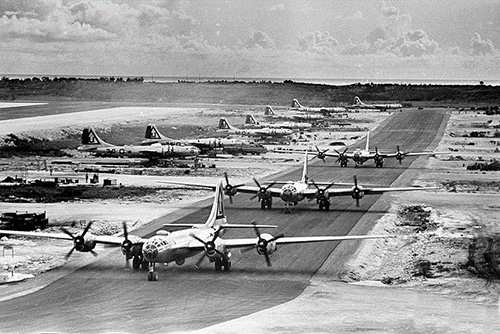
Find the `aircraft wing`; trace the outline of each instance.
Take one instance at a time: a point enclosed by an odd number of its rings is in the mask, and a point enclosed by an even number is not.
[[[442,153],[430,152],[411,152],[407,153],[401,153],[402,156],[420,156],[429,155],[440,154]],[[388,154],[384,154],[381,156],[388,157],[397,157],[398,155],[398,153],[386,153]]]
[[[20,236],[33,237],[48,238],[55,239],[68,240],[72,241],[73,239],[69,235],[62,233],[57,233],[35,232],[20,231],[8,230],[1,230],[0,235],[9,235]],[[107,236],[92,236],[92,240],[98,243],[113,246],[120,246],[124,239],[123,237]]]
[[[178,185],[197,187],[203,188],[210,189],[215,191],[216,187],[215,185],[211,185],[199,183],[191,182],[164,181],[161,181],[161,183],[173,184]],[[235,187],[238,193],[259,194],[260,188],[256,186],[245,186],[243,185]],[[272,197],[279,197],[281,193],[281,189],[277,188],[268,188],[267,191],[268,193],[269,191]],[[263,185],[271,183],[272,182],[267,182]]]
[[[401,188],[393,187],[367,187],[359,186],[359,191],[366,195],[382,194],[386,192],[401,191],[431,190],[439,189],[436,187],[399,187]],[[353,187],[348,188],[339,188],[331,189],[331,188],[327,190],[328,198],[332,197],[341,196],[353,196]],[[304,193],[305,198],[316,198],[317,194],[317,189],[307,189]]]
[[[375,239],[380,238],[386,238],[395,237],[392,235],[350,235],[346,236],[320,236],[298,237],[285,237],[279,238],[275,240],[276,244],[280,245],[289,244],[308,243],[321,242],[331,242],[349,240]],[[240,248],[252,246],[256,245],[258,241],[258,238],[254,238],[232,239],[224,239],[224,244],[229,248]]]

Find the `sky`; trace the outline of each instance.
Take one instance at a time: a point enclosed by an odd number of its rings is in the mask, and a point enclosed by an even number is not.
[[[500,0],[281,0],[32,0],[0,0],[0,75],[15,74],[31,75],[152,76],[211,77],[293,78],[440,80],[500,80]]]

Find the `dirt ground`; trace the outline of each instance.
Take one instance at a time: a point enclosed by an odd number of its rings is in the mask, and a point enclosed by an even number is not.
[[[484,115],[452,113],[445,135],[436,150],[443,151],[455,150],[451,156],[461,155],[465,160],[458,161],[446,156],[427,160],[427,169],[421,172],[418,182],[423,185],[438,185],[441,189],[433,193],[412,192],[401,195],[392,201],[391,210],[379,220],[373,233],[410,234],[404,238],[395,238],[388,241],[364,241],[347,266],[344,280],[353,284],[393,287],[390,294],[400,294],[404,299],[405,289],[448,296],[498,309],[499,284],[475,277],[466,267],[468,246],[472,237],[479,234],[498,233],[498,188],[459,189],[449,193],[445,183],[450,180],[480,180],[487,183],[493,180],[499,180],[500,172],[483,173],[467,171],[464,164],[475,161],[479,155],[484,159],[499,158],[491,139],[477,140],[475,145],[465,145],[452,135],[471,123],[491,119]],[[76,223],[75,229],[91,221],[95,222],[92,232],[97,233],[103,225],[109,228],[103,233],[119,233],[123,220],[133,228],[177,209],[187,202],[211,196],[208,191],[187,192],[174,195],[130,200],[84,201],[49,204],[28,203],[24,204],[0,203],[1,211],[46,211],[51,223],[62,225]],[[11,133],[57,136],[71,128],[80,131],[81,127],[89,125],[118,124],[167,120],[172,124],[215,122],[221,115],[234,116],[233,111],[209,109],[155,108],[117,108],[104,112],[95,111],[30,119],[22,122],[0,121],[0,135]],[[21,279],[34,275],[64,263],[64,256],[72,245],[55,242],[4,238],[0,246],[14,246],[14,257],[9,257],[9,247],[0,262],[4,278],[12,277],[12,270]],[[268,175],[287,168],[300,159],[301,155],[285,156],[269,153],[261,157],[245,157],[231,160],[217,159],[211,160],[218,168],[203,182],[214,183],[226,167],[230,167],[235,183],[248,180],[253,174]],[[333,306],[337,286],[318,277],[313,280],[302,296],[288,304],[280,306],[278,312],[297,311],[305,303],[316,311],[316,318],[332,316],[326,305]],[[421,202],[433,227],[417,234],[406,226],[400,226],[404,218],[397,213],[403,208]],[[320,131],[316,137],[296,144],[300,146],[326,146],[332,141],[343,141],[350,146],[363,132]],[[127,185],[156,186],[161,183],[161,176],[113,175],[108,177],[118,178],[118,182]],[[368,120],[358,126],[372,129],[387,117],[387,113],[362,113],[350,115]],[[431,276],[415,275],[416,264],[429,261]],[[258,318],[272,327],[273,319],[257,314],[243,320],[243,325]],[[33,178],[47,176],[47,172],[28,171],[28,175]],[[325,295],[320,304],[309,296],[319,293]],[[4,166],[0,177],[15,172]],[[262,170],[262,158],[270,163]],[[72,171],[61,169],[54,172],[64,174]],[[301,320],[296,318],[296,326]]]

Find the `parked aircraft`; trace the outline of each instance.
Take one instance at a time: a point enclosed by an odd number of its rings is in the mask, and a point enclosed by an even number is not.
[[[146,144],[157,143],[175,145],[178,143],[185,145],[191,145],[197,147],[200,151],[201,154],[209,154],[213,152],[217,153],[238,154],[257,154],[266,153],[267,149],[262,145],[257,143],[241,140],[222,138],[203,138],[179,140],[174,140],[163,135],[154,124],[149,124],[146,129],[145,140],[141,143]]]
[[[239,193],[253,194],[253,198],[257,198],[261,203],[261,209],[271,209],[273,197],[281,198],[285,203],[285,213],[290,213],[292,204],[294,206],[304,199],[316,199],[320,211],[324,210],[328,211],[331,204],[330,197],[341,196],[350,196],[356,200],[356,204],[359,208],[359,200],[366,195],[380,194],[392,191],[411,191],[418,190],[437,189],[434,187],[406,187],[400,188],[382,187],[378,188],[374,187],[365,187],[358,184],[356,175],[354,178],[354,185],[349,188],[330,189],[333,185],[350,186],[353,184],[329,182],[316,182],[308,178],[308,154],[306,150],[305,154],[302,175],[300,181],[273,181],[261,184],[254,177],[253,180],[256,186],[247,186],[243,184],[231,185],[225,173],[226,185],[224,189],[226,195],[229,196],[231,201],[233,196]],[[208,188],[213,189],[214,187],[209,185],[198,183],[188,182],[162,181],[165,183]],[[281,188],[272,187],[276,184],[283,184]]]
[[[220,133],[224,133],[228,135],[232,135],[251,136],[264,138],[275,137],[283,137],[292,135],[293,131],[289,129],[273,129],[269,128],[251,129],[239,129],[229,124],[226,118],[221,118],[219,122],[219,126],[217,132]]]
[[[174,262],[178,265],[185,264],[185,259],[203,253],[202,257],[195,263],[198,267],[205,257],[215,264],[215,271],[229,271],[231,267],[231,254],[230,249],[255,247],[257,253],[264,256],[267,265],[271,267],[270,255],[276,251],[278,245],[321,242],[383,238],[393,237],[389,235],[360,235],[336,236],[285,237],[282,233],[275,236],[267,233],[261,233],[259,229],[277,227],[272,225],[242,224],[228,224],[223,202],[224,188],[220,179],[215,188],[215,194],[212,209],[208,218],[204,224],[164,224],[166,228],[181,227],[186,229],[170,232],[161,230],[155,235],[147,239],[128,234],[127,228],[124,223],[124,237],[106,236],[94,236],[88,232],[91,226],[90,222],[80,235],[74,235],[66,229],[62,228],[63,233],[46,233],[3,230],[1,234],[10,235],[59,239],[74,241],[74,245],[65,258],[70,257],[74,250],[81,252],[89,252],[96,256],[98,255],[94,250],[96,244],[119,246],[126,258],[126,265],[133,257],[133,267],[136,271],[141,267],[148,267],[148,281],[157,281],[156,263],[169,263]],[[256,234],[255,238],[224,239],[220,238],[227,228],[253,228]]]
[[[82,145],[78,147],[78,150],[90,153],[97,156],[108,157],[150,158],[148,159],[154,159],[176,157],[192,157],[197,156],[201,151],[197,148],[192,146],[162,145],[158,143],[149,146],[139,145],[129,145],[119,146],[110,144],[102,140],[95,132],[93,128],[84,128],[82,134]]]
[[[401,165],[403,159],[408,156],[418,156],[440,154],[447,154],[447,152],[404,152],[400,150],[399,145],[397,145],[397,149],[395,153],[383,153],[379,152],[377,146],[374,151],[370,151],[369,144],[369,140],[370,132],[367,132],[365,149],[357,149],[350,153],[347,152],[348,148],[341,152],[334,150],[335,152],[328,153],[329,149],[321,150],[316,146],[317,153],[317,157],[325,162],[325,158],[329,156],[332,157],[337,157],[337,162],[339,162],[341,167],[346,167],[349,159],[355,161],[355,166],[361,165],[367,161],[373,159],[377,168],[382,168],[384,163],[384,158],[396,158]],[[283,153],[290,153],[292,150],[282,151],[277,150],[276,152]],[[301,150],[295,150],[292,152],[300,153],[305,152]]]
[[[286,119],[299,121],[303,121],[314,122],[323,121],[326,117],[323,115],[311,113],[299,112],[301,111],[293,112],[289,112],[285,114],[284,113],[276,114],[272,107],[270,106],[266,106],[264,114],[265,116],[270,117],[274,119]]]
[[[291,110],[296,110],[305,112],[322,113],[327,113],[325,114],[334,113],[344,113],[348,111],[345,107],[339,107],[341,106],[335,107],[305,107],[301,105],[297,99],[292,99]]]
[[[366,104],[361,101],[357,95],[354,99],[354,103],[351,107],[351,108],[360,109],[377,109],[382,111],[386,111],[390,109],[399,109],[403,108],[403,105],[398,103],[386,104]]]
[[[255,119],[253,115],[247,114],[245,119],[245,123],[242,127],[249,128],[283,128],[295,130],[301,130],[309,129],[313,126],[311,123],[297,122],[289,122],[267,123],[263,123],[259,122]]]

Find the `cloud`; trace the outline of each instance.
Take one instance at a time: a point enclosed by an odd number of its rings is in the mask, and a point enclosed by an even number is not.
[[[272,5],[269,9],[271,11],[284,11],[285,9],[285,5],[283,4],[274,4],[276,5]]]
[[[383,6],[381,12],[381,26],[375,28],[368,33],[365,38],[365,42],[358,44],[350,43],[344,47],[342,53],[346,55],[358,55],[375,54],[379,53],[384,54],[392,54],[403,57],[420,57],[435,53],[438,48],[438,43],[429,37],[425,31],[421,30],[411,30],[411,18],[409,15],[400,13],[399,9],[391,6]]]
[[[483,40],[479,34],[480,33],[474,33],[472,38],[471,39],[470,44],[472,52],[475,55],[484,55],[493,54],[495,53],[495,49],[493,44],[491,40],[487,39]]]
[[[246,44],[247,48],[251,49],[256,48],[268,49],[275,48],[275,44],[274,40],[269,37],[268,34],[262,31],[254,31],[249,38]]]
[[[339,44],[338,40],[332,37],[329,32],[323,32],[318,31],[314,32],[310,32],[305,35],[299,39],[298,44],[298,49],[301,51],[307,51],[323,55],[332,54],[334,50]]]

